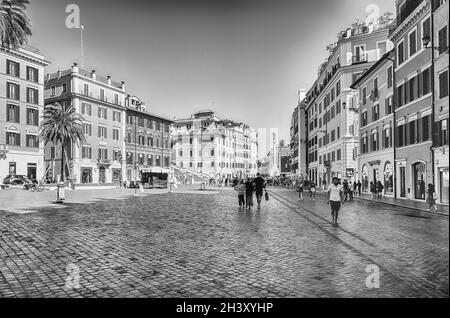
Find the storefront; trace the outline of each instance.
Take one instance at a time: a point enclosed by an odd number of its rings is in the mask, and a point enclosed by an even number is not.
[[[414,194],[414,199],[423,200],[425,200],[426,196],[426,182],[425,184],[426,177],[425,172],[426,174],[426,167],[425,163],[421,162],[416,162],[411,166],[412,170],[413,184]]]
[[[362,179],[361,177],[362,188],[362,192],[369,192],[369,170],[367,165],[363,165],[363,167],[361,173]]]
[[[449,204],[449,190],[450,192],[449,185],[449,168],[447,167],[445,168],[440,168],[439,171],[439,192],[438,194],[440,198],[440,203],[445,204]]]
[[[81,183],[84,184],[91,184],[93,180],[92,179],[92,168],[84,167],[81,168],[81,174],[80,172],[81,178]]]
[[[144,188],[167,188],[168,184],[167,183],[169,170],[164,168],[154,167],[150,168],[143,168],[140,170],[141,180],[142,185],[143,184]]]
[[[393,193],[393,167],[391,163],[389,161],[385,163],[384,170],[384,190],[386,195],[392,195]]]

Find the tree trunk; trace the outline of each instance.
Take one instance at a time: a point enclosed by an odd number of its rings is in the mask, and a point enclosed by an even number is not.
[[[62,143],[61,148],[61,180],[59,181],[64,182],[65,169],[64,164],[64,143]]]

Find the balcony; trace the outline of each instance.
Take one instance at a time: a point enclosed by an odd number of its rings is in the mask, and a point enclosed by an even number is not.
[[[97,159],[98,164],[109,165],[111,164],[111,160],[107,159]]]
[[[355,64],[365,63],[368,62],[368,54],[358,54],[360,55],[356,55],[352,56],[352,65]]]

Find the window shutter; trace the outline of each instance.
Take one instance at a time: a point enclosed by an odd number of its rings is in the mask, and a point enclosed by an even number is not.
[[[423,74],[422,72],[418,74],[418,97],[421,97],[423,94]]]
[[[98,136],[100,139],[101,135],[101,127],[98,127]]]
[[[386,137],[386,133],[384,128],[382,131],[382,148],[386,148],[387,146],[385,141]]]

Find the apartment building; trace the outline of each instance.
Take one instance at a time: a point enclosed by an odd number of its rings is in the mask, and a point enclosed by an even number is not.
[[[75,63],[71,68],[46,75],[45,84],[45,104],[59,103],[62,107],[73,106],[77,112],[84,117],[83,123],[86,142],[80,146],[73,144],[66,147],[69,163],[65,173],[71,176],[76,184],[106,184],[125,180],[124,170],[121,162],[125,149],[124,137],[125,133],[125,83],[113,81],[110,76],[104,77],[96,74],[95,70],[89,71],[79,68]],[[60,178],[61,164],[61,156],[60,145],[50,145],[45,146],[45,159],[48,180],[56,181]]]
[[[306,115],[308,119],[307,131],[308,163],[308,172],[309,178],[321,184],[325,181],[328,185],[334,177],[350,180],[357,180],[359,169],[357,165],[356,152],[359,141],[357,128],[359,120],[357,109],[353,102],[353,91],[350,87],[353,82],[373,65],[379,59],[392,48],[392,43],[387,39],[388,31],[386,27],[376,25],[370,28],[363,25],[357,25],[339,33],[337,41],[328,58],[318,69],[318,77],[314,85],[307,95]]]
[[[249,176],[255,176],[257,171],[257,157],[258,153],[257,144],[257,131],[245,124],[225,119],[219,119],[213,111],[208,110],[193,114],[190,118],[175,120],[172,131],[173,150],[172,154],[176,166],[185,169],[191,170],[206,176],[214,178],[223,177],[231,178],[238,177],[243,178]]]
[[[43,111],[44,103],[44,68],[49,64],[37,49],[28,46],[24,46],[14,50],[0,47],[0,167],[0,184],[7,175],[25,175],[32,179],[41,179],[44,174],[44,164],[43,160],[44,146],[39,140],[38,136],[39,132],[40,117]]]
[[[303,90],[299,90],[298,97],[298,101],[297,105],[294,110],[291,117],[290,138],[291,138],[290,145],[290,157],[291,173],[296,176],[300,176],[301,175],[306,176],[307,160],[306,161],[307,150],[305,145],[306,137],[306,129],[304,129],[307,123],[306,115],[305,110],[306,106],[305,99],[306,92],[302,89]]]
[[[360,169],[359,174],[363,192],[370,192],[370,182],[376,183],[380,180],[384,186],[384,195],[393,196],[394,186],[394,165],[393,130],[393,95],[394,79],[393,50],[387,53],[368,70],[352,84],[351,88],[356,90],[354,97],[354,101],[360,115],[359,128],[359,137],[360,141],[358,155],[358,166]]]
[[[396,100],[395,104],[396,120],[395,124],[396,170],[397,181],[396,188],[396,197],[424,201],[426,198],[426,189],[428,184],[433,182],[432,127],[433,123],[432,86],[431,50],[424,47],[422,43],[422,37],[431,34],[431,7],[430,2],[423,0],[401,0],[396,3],[397,17],[390,26],[389,38],[395,45],[395,74],[396,78],[395,89]]]
[[[126,180],[133,182],[139,181],[152,187],[156,181],[165,178],[163,175],[168,175],[170,165],[171,147],[170,125],[174,122],[167,118],[150,113],[147,108],[144,102],[135,96],[127,95],[125,100],[126,112],[126,117],[125,148],[126,154],[125,158]]]
[[[449,204],[449,105],[449,29],[449,2],[446,0],[434,0],[432,10],[433,39],[430,39],[430,46],[437,48],[432,51],[432,63],[434,67],[434,131],[435,131],[433,144],[434,158],[434,169],[436,193],[438,194],[438,202],[445,204]]]

